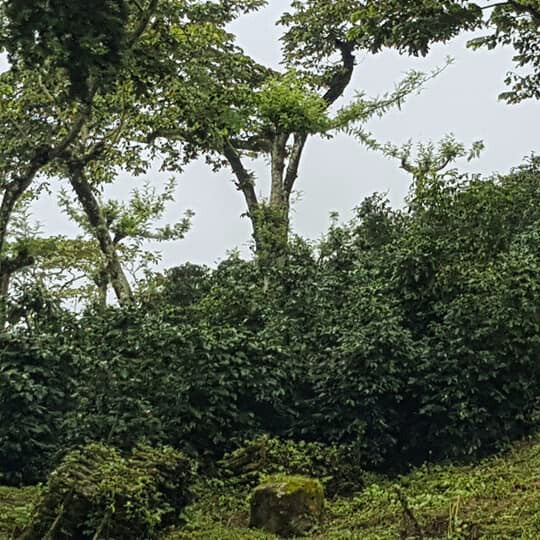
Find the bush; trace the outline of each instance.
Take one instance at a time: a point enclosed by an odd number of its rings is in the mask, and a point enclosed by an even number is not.
[[[28,540],[40,540],[44,538],[70,539],[77,538],[113,538],[119,540],[137,538],[158,538],[160,531],[178,521],[180,512],[190,501],[190,487],[194,479],[195,468],[192,461],[182,454],[169,448],[155,449],[143,446],[137,447],[128,458],[124,458],[115,450],[100,444],[93,443],[79,450],[69,453],[58,467],[50,475],[35,517],[23,537]]]
[[[538,427],[540,338],[539,175],[540,160],[536,159],[505,177],[466,181],[455,173],[421,179],[408,213],[393,210],[377,195],[363,202],[351,224],[333,224],[328,234],[315,248],[296,238],[272,265],[268,259],[244,261],[233,255],[213,271],[188,264],[160,278],[146,292],[146,304],[120,308],[90,309],[67,325],[47,315],[34,316],[31,337],[12,329],[0,354],[0,454],[5,482],[38,479],[57,450],[99,440],[128,451],[143,439],[152,444],[168,444],[194,455],[214,458],[261,434],[324,443],[353,445],[364,466],[399,470],[428,459],[460,458],[486,453]]]
[[[509,442],[530,432],[537,426],[540,372],[540,292],[537,286],[540,269],[538,261],[523,253],[513,252],[507,255],[501,255],[497,263],[483,268],[463,268],[461,275],[456,272],[451,296],[434,304],[434,318],[427,330],[415,370],[408,389],[414,408],[410,412],[407,438],[404,442],[415,462],[425,459],[439,459],[473,456],[499,449]]]
[[[8,485],[30,484],[42,481],[54,461],[56,453],[62,448],[62,424],[65,412],[71,405],[74,386],[73,373],[73,359],[70,345],[58,334],[41,334],[35,335],[7,334],[0,336],[0,483]]]
[[[219,454],[238,445],[244,439],[255,435],[286,414],[283,392],[290,383],[283,351],[254,332],[241,327],[209,325],[203,322],[168,322],[158,314],[149,315],[134,309],[129,311],[111,310],[104,316],[91,315],[83,323],[84,332],[79,341],[86,360],[79,376],[81,384],[77,391],[78,405],[67,417],[67,429],[71,434],[70,445],[100,440],[128,450],[141,439],[154,443],[171,445],[193,454]]]
[[[330,497],[349,494],[362,488],[365,472],[361,464],[362,460],[356,449],[351,446],[343,445],[327,445],[315,442],[284,440],[266,435],[263,435],[247,443],[243,446],[224,456],[220,463],[221,469],[227,477],[233,477],[234,481],[253,486],[258,485],[264,476],[278,474],[311,476],[320,480],[324,486],[326,495]]]

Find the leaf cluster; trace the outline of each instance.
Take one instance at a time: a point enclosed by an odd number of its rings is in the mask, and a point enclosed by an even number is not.
[[[538,43],[540,32],[540,6],[536,0],[514,0],[495,5],[489,17],[488,24],[493,29],[492,33],[469,41],[468,46],[474,49],[481,47],[492,49],[498,46],[512,46],[515,52],[513,59],[520,72],[511,72],[506,75],[505,82],[511,89],[501,94],[499,98],[511,104],[518,103],[526,99],[540,99],[540,54],[538,54]]]
[[[12,63],[30,67],[48,62],[65,70],[69,77],[72,95],[86,99],[89,95],[90,80],[104,79],[111,78],[122,59],[122,53],[128,34],[127,27],[130,10],[137,3],[124,0],[100,0],[93,2],[56,0],[50,1],[6,0],[2,6],[3,21],[6,25],[3,32],[1,46],[8,51]]]

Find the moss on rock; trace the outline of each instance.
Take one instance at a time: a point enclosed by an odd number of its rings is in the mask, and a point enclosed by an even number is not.
[[[285,537],[304,535],[320,521],[324,504],[324,493],[322,485],[318,480],[303,476],[274,475],[270,477],[253,491],[251,500],[250,519],[250,527],[258,528]]]

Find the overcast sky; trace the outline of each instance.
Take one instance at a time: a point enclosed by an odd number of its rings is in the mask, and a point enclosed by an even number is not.
[[[462,36],[449,44],[436,46],[426,58],[401,57],[393,52],[358,56],[355,75],[343,102],[357,90],[364,90],[373,96],[388,91],[411,68],[428,71],[444,64],[447,55],[456,61],[434,80],[430,81],[420,95],[410,97],[402,108],[372,122],[369,126],[379,140],[404,143],[411,139],[416,142],[436,141],[451,132],[465,144],[482,138],[487,146],[480,158],[470,164],[458,163],[465,169],[483,173],[506,172],[533,151],[539,151],[538,128],[540,121],[540,103],[530,102],[510,106],[497,100],[497,95],[505,89],[503,81],[505,73],[511,69],[512,50],[470,51],[464,46],[469,36]],[[297,197],[293,207],[292,231],[314,240],[327,230],[330,212],[337,211],[344,221],[351,216],[351,211],[364,197],[376,192],[385,192],[394,206],[401,206],[411,178],[392,161],[364,148],[357,142],[345,136],[337,136],[331,140],[310,139],[304,153],[296,186]],[[168,218],[175,221],[187,208],[195,211],[192,228],[184,240],[159,247],[163,255],[162,266],[174,266],[187,261],[212,265],[225,257],[228,251],[238,247],[245,256],[249,254],[250,228],[249,219],[240,217],[245,210],[243,197],[234,187],[230,170],[213,173],[204,163],[193,163],[180,178],[176,204],[170,210]],[[288,5],[287,0],[270,0],[268,8],[242,18],[231,27],[241,46],[258,61],[277,66],[280,58],[279,41],[280,29],[273,24]],[[35,206],[35,213],[47,233],[75,234],[75,230],[63,216],[54,211],[54,204],[44,199]],[[256,163],[252,165],[259,178],[258,191],[267,193],[269,179],[265,163]],[[135,182],[124,176],[111,192],[117,196],[128,192]]]

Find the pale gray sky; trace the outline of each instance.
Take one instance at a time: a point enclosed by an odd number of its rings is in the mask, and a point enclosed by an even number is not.
[[[511,106],[497,100],[497,95],[504,90],[504,74],[512,68],[512,50],[470,51],[464,46],[469,36],[462,36],[448,44],[435,46],[427,58],[411,58],[388,52],[358,57],[356,72],[348,94],[360,89],[374,95],[387,91],[411,68],[428,71],[443,64],[449,55],[456,61],[434,80],[430,81],[420,95],[409,98],[400,111],[393,111],[369,126],[379,140],[404,143],[411,139],[417,142],[440,139],[450,131],[465,144],[482,138],[487,146],[480,158],[470,164],[460,163],[465,168],[483,173],[505,172],[533,151],[539,151],[538,128],[540,121],[540,103],[531,101]],[[394,207],[401,205],[409,185],[410,177],[398,168],[398,163],[365,149],[356,141],[341,135],[331,140],[310,139],[304,154],[296,187],[297,195],[292,218],[293,231],[307,238],[316,239],[327,230],[330,212],[337,211],[343,219],[348,219],[354,206],[373,191],[386,192]],[[159,247],[163,255],[162,267],[174,266],[187,261],[212,265],[225,257],[228,250],[239,248],[244,255],[249,253],[250,228],[248,219],[239,217],[245,210],[243,198],[234,188],[231,171],[212,172],[204,163],[193,163],[180,178],[177,200],[167,216],[173,221],[188,208],[195,211],[192,229],[184,240]],[[246,51],[263,63],[278,65],[280,29],[274,26],[275,21],[288,5],[288,0],[270,0],[268,7],[236,22],[231,28]],[[65,218],[54,211],[54,204],[44,199],[36,204],[35,213],[47,232],[71,234],[75,231]],[[269,180],[265,163],[254,163],[253,167],[262,182],[258,186],[259,191],[266,192]],[[116,195],[128,192],[134,181],[124,177],[111,191]]]

